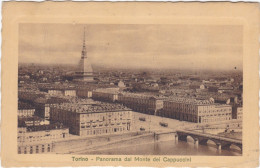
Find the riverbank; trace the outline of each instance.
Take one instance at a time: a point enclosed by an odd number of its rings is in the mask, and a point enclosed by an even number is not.
[[[76,154],[89,155],[178,155],[209,156],[241,156],[241,151],[234,149],[227,150],[221,149],[223,150],[218,150],[215,145],[210,144],[208,145],[196,145],[191,141],[188,140],[188,142],[172,140],[163,140],[161,141],[157,141],[148,143],[136,144],[124,146],[110,147],[104,148],[100,148],[93,150],[84,150],[79,153],[74,153]]]
[[[121,134],[107,135],[91,137],[87,137],[75,138],[63,141],[55,142],[53,144],[53,152],[56,153],[60,153],[64,154],[73,153],[83,150],[93,149],[101,147],[109,146],[110,144],[119,143],[124,143],[127,141],[137,139],[142,139],[142,137],[150,137],[152,140],[154,133],[149,132],[145,131],[140,131],[138,132],[132,132]],[[138,140],[135,142],[138,143]]]

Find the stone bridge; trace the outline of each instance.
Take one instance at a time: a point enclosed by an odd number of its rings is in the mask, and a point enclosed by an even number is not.
[[[242,152],[242,140],[241,140],[230,138],[223,137],[211,134],[204,133],[200,132],[184,130],[177,130],[175,135],[178,140],[185,141],[187,141],[187,137],[189,136],[193,139],[195,144],[197,144],[206,145],[209,139],[210,140],[212,141],[217,145],[218,149],[229,149],[231,145],[233,145],[239,147],[241,150]]]

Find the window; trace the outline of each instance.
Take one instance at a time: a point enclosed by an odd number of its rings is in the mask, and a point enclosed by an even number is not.
[[[42,147],[42,153],[44,153],[45,149],[43,144]]]
[[[36,146],[36,153],[39,153],[39,146]]]
[[[22,148],[18,147],[18,154],[21,154],[21,149]]]
[[[47,152],[50,152],[50,144],[48,144]]]
[[[33,152],[33,147],[31,145],[30,150],[30,154],[34,153]]]

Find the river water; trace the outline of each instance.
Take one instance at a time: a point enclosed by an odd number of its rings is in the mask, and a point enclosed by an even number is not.
[[[179,141],[171,140],[169,141],[164,141],[138,145],[127,147],[121,147],[117,148],[94,151],[91,151],[93,152],[87,151],[80,154],[90,154],[111,155],[193,155],[218,156],[241,156],[242,152],[238,149],[235,148],[235,147],[228,150],[218,150],[214,144],[202,145],[196,145],[191,141],[186,142],[182,141]]]

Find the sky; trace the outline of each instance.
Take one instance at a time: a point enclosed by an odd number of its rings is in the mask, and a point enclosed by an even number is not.
[[[87,55],[93,65],[108,67],[130,68],[181,69],[192,69],[229,70],[236,68],[242,70],[243,45],[243,27],[238,25],[183,25],[165,24],[161,25],[157,24],[152,25],[144,24],[89,24],[85,25],[79,24],[30,24],[24,23],[19,25],[19,63],[62,64],[72,64],[77,65],[80,61],[83,40],[84,26],[86,33],[85,37],[86,41]]]

